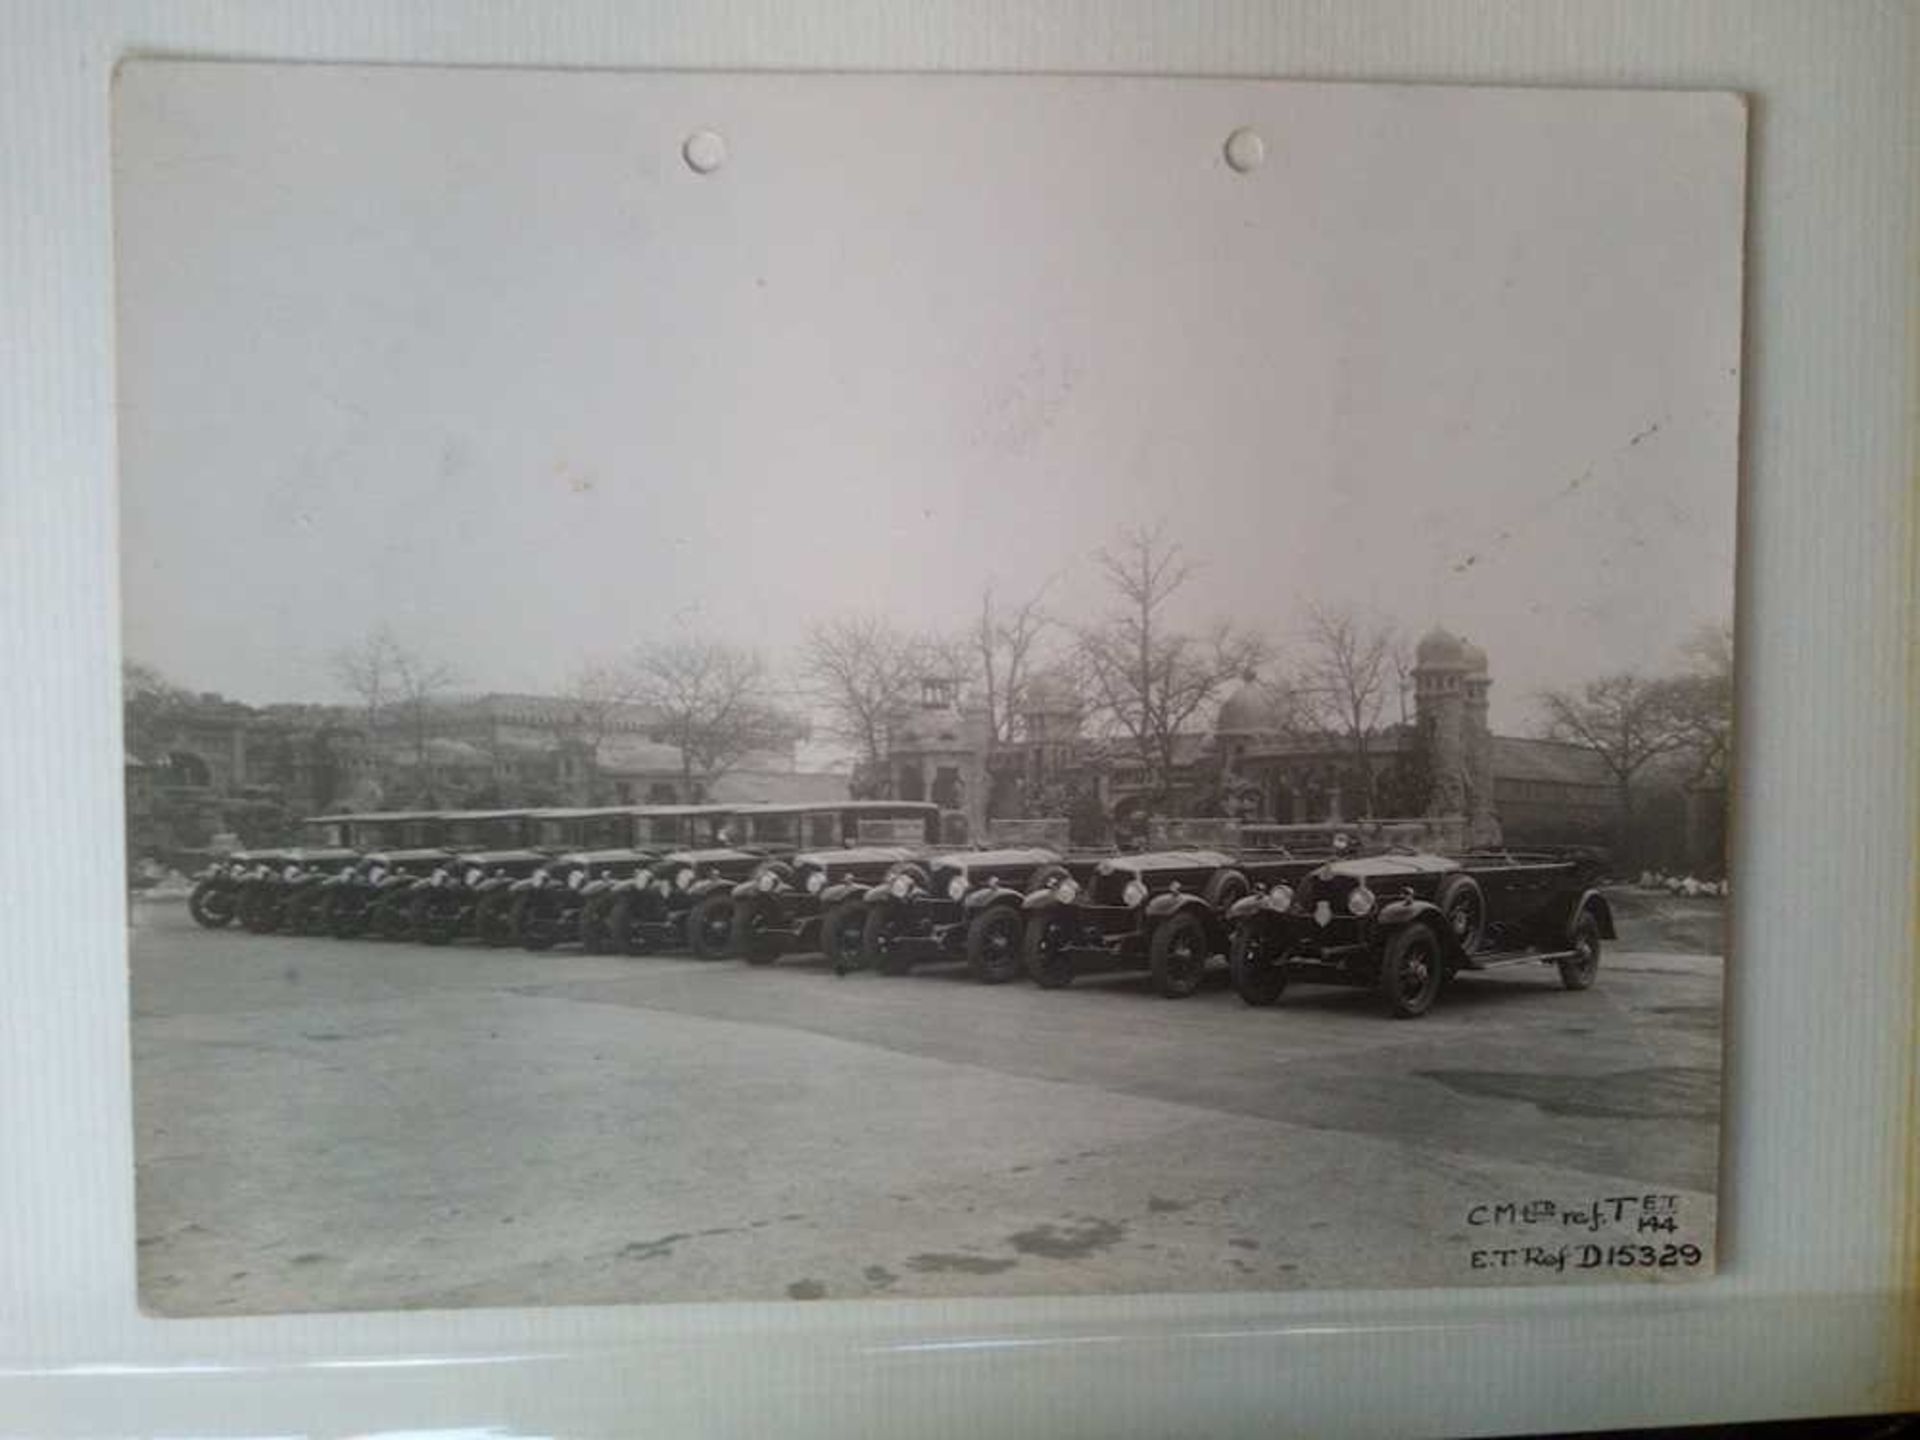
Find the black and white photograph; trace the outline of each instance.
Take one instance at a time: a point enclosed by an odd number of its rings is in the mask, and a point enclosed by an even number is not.
[[[139,1303],[161,1317],[499,1306],[1106,1295],[1687,1281],[1715,1272],[1727,930],[1746,109],[1727,93],[1046,77],[545,72],[140,60],[118,71],[113,111],[121,638]]]

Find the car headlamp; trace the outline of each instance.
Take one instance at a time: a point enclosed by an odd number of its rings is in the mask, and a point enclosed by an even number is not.
[[[1275,884],[1267,890],[1264,899],[1266,907],[1274,911],[1284,913],[1290,909],[1294,898],[1294,893],[1290,887],[1284,884]]]
[[[775,891],[779,885],[779,876],[774,872],[769,870],[762,872],[758,878],[757,887],[761,892],[769,894]]]
[[[466,885],[470,887],[478,886],[484,878],[484,873],[480,867],[474,866],[468,868],[464,877]]]
[[[386,878],[387,870],[385,866],[375,866],[368,872],[368,879],[370,883],[379,884]]]
[[[826,872],[817,870],[807,876],[806,887],[809,894],[817,894],[825,888],[827,881]]]
[[[544,886],[549,878],[549,873],[545,867],[535,868],[530,877],[532,885],[536,888]]]
[[[289,864],[283,869],[282,878],[289,882],[294,880],[299,876],[301,868],[298,864]]]
[[[1375,894],[1361,881],[1349,895],[1347,905],[1350,913],[1356,917],[1364,917],[1373,911],[1378,900]]]
[[[903,873],[893,876],[889,883],[889,893],[896,899],[907,899],[913,893],[914,885],[913,879],[910,875]]]
[[[695,871],[691,866],[681,868],[674,877],[673,884],[678,890],[685,891],[691,888],[695,878]]]
[[[1136,878],[1128,882],[1122,893],[1123,902],[1129,907],[1136,907],[1142,904],[1147,898],[1149,893],[1148,888],[1143,882]]]
[[[1059,881],[1055,889],[1056,896],[1063,903],[1073,903],[1077,898],[1080,892],[1079,883],[1070,876]]]
[[[355,868],[352,863],[343,864],[337,873],[340,878],[352,878]]]
[[[962,875],[955,875],[950,881],[947,888],[947,894],[949,899],[956,902],[962,900],[966,893],[968,887],[966,877]]]
[[[588,872],[584,866],[570,873],[567,879],[567,888],[576,890],[585,884],[588,878]]]
[[[663,877],[654,882],[655,888],[660,895],[664,897],[670,896],[673,892],[674,887],[672,882]]]

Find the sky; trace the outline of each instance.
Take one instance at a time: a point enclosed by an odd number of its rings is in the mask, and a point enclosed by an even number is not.
[[[983,585],[1016,599],[1045,582],[1055,611],[1089,620],[1108,603],[1090,556],[1123,525],[1162,523],[1198,568],[1175,608],[1181,625],[1229,618],[1289,645],[1310,602],[1367,611],[1415,633],[1444,624],[1490,652],[1495,728],[1526,733],[1537,692],[1622,668],[1667,669],[1688,634],[1733,613],[1744,113],[1722,95],[1081,79],[635,75],[148,63],[124,66],[115,94],[123,650],[182,684],[252,701],[345,699],[327,657],[379,625],[453,666],[466,690],[553,690],[586,658],[693,633],[752,647],[789,666],[813,620],[878,609],[910,628],[956,629],[976,613]],[[703,127],[723,137],[726,162],[702,175],[682,162],[682,140]],[[1265,162],[1241,174],[1222,162],[1222,140],[1242,125],[1261,134]]]

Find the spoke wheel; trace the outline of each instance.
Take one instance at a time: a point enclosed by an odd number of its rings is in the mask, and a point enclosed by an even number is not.
[[[911,965],[898,953],[894,942],[901,937],[903,927],[900,918],[887,906],[875,906],[865,917],[862,940],[862,960],[865,966],[888,976],[906,975]]]
[[[1379,992],[1391,1015],[1397,1018],[1417,1018],[1429,1010],[1438,994],[1444,977],[1444,960],[1439,935],[1427,924],[1414,923],[1391,935],[1383,949],[1378,984]]]
[[[697,958],[710,959],[724,958],[729,954],[732,940],[734,902],[730,894],[709,894],[698,901],[689,913],[688,932],[690,947]]]
[[[1230,978],[1236,991],[1247,1005],[1259,1007],[1274,1005],[1282,996],[1288,984],[1286,957],[1277,944],[1267,937],[1257,922],[1236,925],[1230,941],[1229,960]]]
[[[235,917],[234,895],[231,887],[214,880],[203,880],[196,885],[189,896],[189,911],[195,921],[203,927],[211,929],[223,928],[232,922]]]
[[[1169,999],[1185,998],[1196,992],[1202,982],[1211,949],[1204,920],[1192,910],[1181,910],[1169,917],[1155,929],[1149,948],[1149,965],[1160,994]]]
[[[842,975],[860,967],[863,961],[864,912],[858,901],[843,901],[833,907],[823,919],[821,930],[822,951],[831,964],[836,975]]]
[[[1572,958],[1560,961],[1558,966],[1563,985],[1570,990],[1584,990],[1590,987],[1596,979],[1601,957],[1601,939],[1597,922],[1590,913],[1582,913],[1575,922],[1570,939],[1570,948],[1575,952]]]
[[[1001,984],[1016,978],[1020,971],[1023,916],[1019,910],[1002,903],[979,914],[969,923],[966,939],[966,957],[968,966],[975,979],[986,984]]]
[[[1050,917],[1029,924],[1025,935],[1024,962],[1029,976],[1042,988],[1062,988],[1070,984],[1074,977],[1074,965],[1066,951],[1072,935],[1066,921]]]
[[[755,965],[768,965],[777,960],[781,951],[780,940],[768,934],[768,918],[762,904],[752,901],[736,902],[733,909],[731,948],[734,954]]]

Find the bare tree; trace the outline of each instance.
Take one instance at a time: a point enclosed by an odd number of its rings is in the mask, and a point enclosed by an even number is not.
[[[1402,638],[1393,625],[1361,616],[1349,608],[1314,605],[1308,607],[1305,625],[1306,659],[1300,675],[1301,692],[1316,728],[1340,745],[1350,757],[1366,815],[1373,812],[1376,781],[1370,743],[1379,730],[1388,700],[1399,690],[1405,669]]]
[[[1681,738],[1677,749],[1687,757],[1690,768],[1688,783],[1694,787],[1726,784],[1733,746],[1733,637],[1731,624],[1703,625],[1682,647],[1681,653],[1688,663],[1687,671],[1668,682],[1672,721]]]
[[[885,760],[890,729],[910,703],[914,686],[937,664],[930,640],[904,631],[875,615],[846,615],[814,623],[809,632],[800,668],[816,702],[828,716],[831,734],[854,750],[859,761],[871,775],[879,773]]]
[[[637,681],[633,667],[603,660],[584,663],[572,673],[557,697],[559,704],[552,710],[548,725],[558,741],[584,744],[596,758],[623,713],[632,704]]]
[[[759,654],[710,640],[694,639],[651,644],[640,648],[633,656],[629,690],[632,700],[653,712],[655,738],[676,747],[681,754],[682,778],[690,790],[696,778],[708,786],[753,752],[789,744],[804,733],[804,725],[764,699],[769,687],[768,669]]]
[[[391,629],[383,624],[370,631],[355,644],[337,649],[329,655],[329,665],[337,681],[360,701],[369,742],[376,740],[388,707],[395,699],[401,648]]]
[[[1049,581],[1024,601],[1007,609],[997,609],[991,585],[982,591],[980,614],[970,634],[974,663],[989,720],[991,737],[996,746],[1018,739],[1018,728],[1039,645],[1051,622],[1041,606]]]
[[[1267,653],[1262,639],[1221,622],[1201,636],[1172,630],[1166,608],[1193,575],[1180,547],[1157,527],[1124,529],[1110,546],[1097,551],[1094,560],[1119,602],[1113,615],[1078,632],[1077,652],[1094,707],[1129,741],[1148,774],[1148,791],[1164,804],[1175,764],[1178,736],[1228,684],[1259,665]]]
[[[1577,691],[1556,690],[1542,693],[1538,700],[1545,715],[1547,736],[1584,746],[1598,756],[1614,781],[1623,835],[1632,817],[1635,782],[1649,764],[1684,747],[1688,731],[1677,719],[1672,682],[1624,672],[1589,681]]]
[[[406,647],[384,623],[369,632],[356,644],[333,651],[330,663],[337,680],[360,700],[370,749],[378,757],[380,737],[389,719],[398,719],[412,751],[412,762],[418,783],[430,792],[432,788],[430,747],[436,699],[457,680],[452,666]]]

